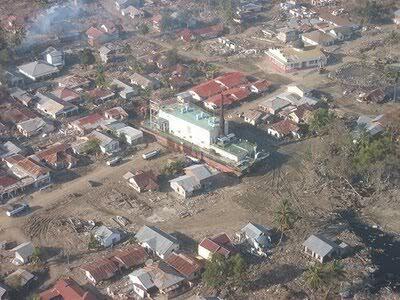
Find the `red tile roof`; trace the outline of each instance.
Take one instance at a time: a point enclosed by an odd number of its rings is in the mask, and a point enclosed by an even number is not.
[[[249,97],[250,93],[251,93],[249,89],[246,87],[238,87],[236,88],[232,88],[228,90],[223,92],[223,95],[229,96],[233,101],[241,101]]]
[[[92,292],[86,291],[79,286],[77,282],[70,278],[59,280],[54,286],[54,287],[39,294],[40,300],[96,300],[97,298]]]
[[[245,75],[241,72],[229,72],[231,73],[226,73],[223,75],[216,78],[215,77],[215,81],[221,82],[227,88],[231,88],[236,87],[240,85],[246,84],[248,81]]]
[[[70,150],[70,145],[65,144],[61,143],[57,143],[39,152],[35,153],[36,156],[47,163],[51,165],[53,165],[60,162],[71,163],[75,163],[79,160],[66,152],[69,148]]]
[[[208,103],[215,105],[218,109],[219,108],[223,105],[226,106],[228,106],[235,102],[229,96],[220,94],[218,94],[214,96],[207,99],[205,102]]]
[[[121,266],[126,267],[124,268],[129,268],[143,264],[147,259],[148,258],[148,254],[146,252],[143,247],[137,246],[131,246],[125,249],[118,249],[113,252],[111,256],[111,259],[116,262]]]
[[[278,122],[270,125],[269,127],[284,136],[288,135],[292,132],[297,132],[299,129],[299,127],[294,123],[293,122],[286,119],[283,120]]]
[[[88,97],[93,100],[97,100],[103,98],[112,97],[110,96],[114,95],[114,92],[110,90],[102,88],[96,88],[87,92]]]
[[[79,100],[80,96],[79,94],[72,90],[68,88],[64,87],[65,88],[62,87],[58,88],[52,92],[53,95],[63,100],[64,101],[74,101]]]
[[[96,39],[104,35],[105,33],[99,29],[94,27],[90,27],[86,32],[86,34],[89,38]]]
[[[18,182],[19,181],[14,178],[7,176],[0,176],[0,187],[7,187],[12,185]]]
[[[133,179],[137,185],[138,185],[141,190],[152,190],[150,191],[158,190],[159,186],[157,182],[157,177],[153,172],[152,170],[146,171],[141,171],[141,170],[136,172],[136,173],[133,177]]]
[[[94,124],[99,122],[105,119],[104,116],[101,115],[97,113],[95,113],[81,118],[73,122],[79,126],[83,126],[91,124]]]
[[[26,158],[19,154],[16,154],[16,155],[6,158],[5,161],[11,164],[15,167],[20,169],[25,172],[34,177],[39,177],[39,176],[47,174],[49,170],[30,158]]]
[[[110,278],[114,276],[118,271],[118,266],[111,260],[106,258],[102,258],[97,260],[92,263],[81,266],[81,269],[90,273],[93,278],[94,278],[96,282],[99,282]]]
[[[185,276],[186,277],[190,277],[199,272],[203,267],[203,266],[202,262],[193,256],[193,255],[181,253],[177,254],[173,253],[164,261],[181,274]]]
[[[206,238],[198,245],[204,248],[213,253],[218,253],[226,257],[237,252],[232,243],[229,237],[224,233],[221,234],[213,238]]]
[[[212,80],[206,82],[196,86],[192,88],[192,91],[196,93],[198,95],[203,98],[208,98],[220,93],[226,89],[219,84]]]
[[[261,91],[265,91],[266,90],[272,86],[272,83],[270,81],[264,80],[259,80],[255,82],[252,85],[257,88],[257,89]]]

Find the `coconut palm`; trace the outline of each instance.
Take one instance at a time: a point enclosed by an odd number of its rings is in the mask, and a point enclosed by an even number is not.
[[[296,215],[292,208],[291,203],[287,200],[289,199],[284,199],[279,206],[275,212],[275,220],[279,227],[281,232],[281,237],[279,243],[280,245],[283,235],[283,233],[287,230],[288,230],[292,227],[296,220]]]
[[[312,290],[317,290],[322,288],[326,283],[326,273],[322,265],[318,263],[309,267],[305,273],[305,280]]]

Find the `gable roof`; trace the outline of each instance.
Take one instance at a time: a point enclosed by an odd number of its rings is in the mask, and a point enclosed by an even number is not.
[[[285,119],[272,124],[268,127],[283,135],[288,135],[293,132],[297,132],[299,129],[299,128],[296,124],[291,121],[287,119]]]
[[[168,251],[172,245],[179,243],[176,238],[155,227],[151,226],[144,226],[136,233],[135,237],[140,243],[144,243],[148,244],[151,249],[156,252],[162,255]]]
[[[118,234],[119,236],[119,232],[116,230],[112,228],[111,229],[103,225],[98,227],[93,230],[93,234],[96,238],[100,238],[103,240],[108,238],[114,234]]]
[[[208,98],[215,95],[220,93],[226,89],[218,83],[212,80],[210,80],[194,87],[191,90],[202,98]]]
[[[114,251],[111,255],[111,259],[128,268],[130,268],[141,264],[145,262],[148,257],[148,255],[144,249],[144,248],[134,245],[124,249],[118,249]]]
[[[116,274],[118,270],[118,266],[111,260],[107,258],[101,258],[91,263],[86,264],[82,266],[81,267],[82,270],[89,272],[96,282],[99,282],[108,279],[112,277]]]
[[[303,244],[303,246],[318,254],[319,256],[324,257],[329,254],[335,249],[339,246],[326,237],[322,235],[318,234],[314,234],[316,235],[311,235]]]
[[[212,238],[207,238],[203,239],[199,246],[204,248],[213,253],[218,253],[225,257],[237,252],[233,245],[229,237],[224,233],[222,233],[218,235]]]
[[[190,254],[182,253],[176,254],[178,253],[172,253],[165,261],[166,263],[177,271],[181,274],[187,278],[198,272],[202,269],[203,265],[199,260],[192,255]]]
[[[143,190],[156,190],[160,187],[159,186],[157,182],[157,177],[153,172],[152,170],[145,171],[139,170],[131,177],[129,179],[134,181],[139,188]]]
[[[248,81],[245,75],[241,72],[228,72],[230,73],[225,73],[225,74],[216,78],[215,79],[216,82],[220,83],[224,86],[229,89],[241,85],[246,84]]]
[[[41,165],[30,158],[26,158],[19,154],[6,158],[5,160],[8,164],[12,165],[12,168],[13,172],[20,174],[18,175],[26,176],[30,176],[36,178],[40,176],[45,175],[49,172],[49,170]]]
[[[97,298],[92,292],[86,291],[75,281],[69,277],[67,278],[58,280],[55,285],[51,288],[41,293],[40,294],[40,300],[52,300],[56,299],[69,300],[96,300]]]
[[[18,253],[19,255],[25,259],[28,259],[33,254],[34,250],[33,244],[29,241],[27,242],[25,242],[10,250],[10,251]]]
[[[53,95],[67,102],[76,100],[80,98],[80,95],[71,89],[66,87],[60,87],[52,91],[52,96]]]

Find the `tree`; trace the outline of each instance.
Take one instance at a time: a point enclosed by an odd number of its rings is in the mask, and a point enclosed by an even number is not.
[[[385,17],[385,13],[383,8],[381,4],[379,4],[374,0],[366,0],[364,6],[359,6],[358,11],[358,13],[362,19],[362,24],[376,23],[382,21]]]
[[[327,109],[323,108],[320,108],[314,112],[311,118],[310,125],[310,129],[315,132],[320,132],[326,129],[329,124],[333,121],[335,117],[334,114]]]
[[[33,253],[31,257],[31,261],[34,263],[40,263],[41,261],[41,249],[39,247],[35,247]]]
[[[150,29],[148,25],[144,23],[143,23],[139,26],[139,30],[142,35],[145,35],[149,33]]]
[[[236,254],[229,259],[229,264],[231,268],[231,273],[230,271],[233,280],[236,284],[241,285],[245,283],[246,281],[247,269],[247,265],[245,261],[241,255],[240,254]]]
[[[91,65],[95,62],[95,58],[93,54],[91,49],[87,48],[86,48],[81,51],[80,51],[79,55],[81,64],[86,65]]]
[[[100,242],[99,242],[93,234],[92,235],[91,233],[90,238],[88,245],[88,249],[91,250],[96,250],[100,248],[101,246]]]
[[[229,277],[229,268],[226,260],[221,254],[215,253],[210,260],[206,262],[205,269],[204,273],[203,273],[202,277],[205,283],[209,286],[215,288],[221,287],[226,281],[227,277]]]
[[[3,48],[5,49],[0,50],[0,64],[4,66],[6,66],[11,63],[12,59],[12,56],[9,49],[7,48]]]
[[[296,220],[296,215],[292,208],[292,207],[288,199],[284,199],[279,206],[275,212],[275,220],[279,227],[281,232],[281,237],[279,243],[281,242],[284,232],[292,228]]]
[[[83,151],[85,153],[88,155],[91,155],[96,154],[100,152],[100,141],[97,139],[90,139],[85,145]]]
[[[234,13],[235,7],[234,9],[234,4],[233,0],[221,0],[220,3],[220,11],[224,18],[224,21],[228,24],[230,24],[231,23],[233,19]]]
[[[166,59],[168,64],[170,65],[174,65],[178,63],[179,61],[179,59],[178,50],[175,48],[168,50],[166,54]]]
[[[387,76],[393,83],[393,101],[396,101],[397,99],[397,90],[400,78],[400,71],[398,70],[388,70],[387,72]],[[399,41],[400,39],[400,34],[399,36]]]
[[[98,66],[97,71],[97,73],[95,81],[97,87],[103,87],[103,89],[106,85],[106,80],[103,67],[102,66]]]
[[[326,274],[322,264],[318,263],[309,267],[305,273],[305,279],[310,288],[314,290],[318,290],[322,288],[326,283]]]

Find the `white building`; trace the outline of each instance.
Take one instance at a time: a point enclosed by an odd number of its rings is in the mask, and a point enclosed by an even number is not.
[[[102,153],[107,154],[111,154],[115,152],[119,151],[120,147],[119,146],[119,141],[110,137],[110,136],[96,130],[92,132],[87,136],[89,140],[95,140],[99,141],[99,146]]]
[[[292,47],[286,47],[284,48],[270,48],[267,52],[267,59],[273,63],[278,69],[284,72],[290,72],[310,68],[324,67],[327,63],[327,58],[321,51],[318,47],[300,49]]]
[[[159,111],[158,115],[159,119],[167,122],[167,125],[165,131],[177,137],[202,148],[210,148],[211,144],[216,142],[216,138],[219,136],[220,124],[219,118],[215,117],[203,110],[191,104],[174,103],[172,104],[163,106]]]
[[[60,67],[64,66],[65,62],[64,54],[63,51],[55,49],[54,47],[49,47],[45,52],[45,58],[48,63],[56,67]]]
[[[116,244],[121,240],[121,236],[119,232],[113,229],[109,229],[109,228],[103,225],[93,230],[93,235],[103,247],[109,247]]]

